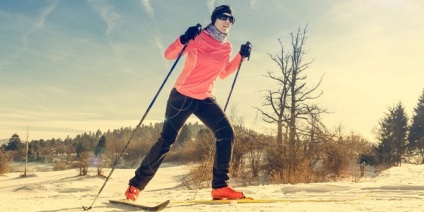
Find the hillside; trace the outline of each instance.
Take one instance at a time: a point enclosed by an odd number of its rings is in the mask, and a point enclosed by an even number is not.
[[[8,139],[0,139],[0,145],[2,145],[8,142],[10,140]]]

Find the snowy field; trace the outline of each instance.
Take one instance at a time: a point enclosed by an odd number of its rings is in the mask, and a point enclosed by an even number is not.
[[[268,203],[216,205],[188,204],[181,203],[181,201],[193,199],[196,191],[185,189],[177,180],[188,171],[188,166],[173,166],[165,163],[159,170],[156,176],[136,202],[151,205],[170,199],[171,203],[164,211],[244,211],[344,211],[370,211],[374,212],[401,211],[409,212],[418,211],[424,211],[424,165],[416,165],[404,164],[400,167],[394,167],[384,171],[378,175],[369,172],[357,183],[347,180],[340,182],[290,185],[272,185],[237,187],[247,195],[259,199],[284,199],[288,202]],[[0,176],[0,211],[46,211],[50,212],[69,211],[83,211],[82,206],[89,206],[94,199],[103,183],[104,179],[95,176],[94,167],[87,177],[79,177],[77,170],[33,172],[34,177],[20,178],[21,173],[9,173],[5,176]],[[127,186],[128,179],[132,177],[134,169],[116,169],[108,183],[90,211],[134,211],[134,209],[126,206],[115,205],[108,203],[109,199],[123,199],[123,193]],[[210,200],[210,189],[203,189],[198,191],[196,200]],[[109,170],[104,171],[108,174]]]

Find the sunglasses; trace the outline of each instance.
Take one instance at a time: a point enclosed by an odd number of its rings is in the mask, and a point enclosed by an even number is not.
[[[222,14],[220,15],[216,18],[222,21],[224,21],[229,20],[229,21],[232,25],[235,21],[235,18],[232,16],[224,15],[226,14]]]

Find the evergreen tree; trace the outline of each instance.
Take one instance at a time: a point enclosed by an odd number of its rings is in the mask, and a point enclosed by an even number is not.
[[[191,136],[190,128],[189,127],[190,123],[184,125],[179,133],[177,140],[177,144],[182,146],[186,141],[190,140]]]
[[[398,105],[392,108],[389,108],[389,113],[384,117],[380,123],[380,127],[377,137],[381,143],[377,147],[378,155],[381,163],[388,165],[400,164],[401,160],[401,157],[405,151],[407,139],[407,133],[408,129],[407,124],[408,120],[403,106],[400,102]]]
[[[15,134],[13,134],[11,138],[9,140],[7,144],[5,149],[7,150],[5,151],[14,151],[19,150],[22,146],[23,148],[23,143],[21,141],[19,137],[19,135]]]
[[[106,149],[106,138],[105,136],[101,136],[101,137],[94,151],[94,155],[97,157],[104,153]]]
[[[417,105],[414,109],[414,115],[412,118],[412,123],[410,127],[409,138],[408,136],[409,146],[412,151],[413,150],[418,150],[418,151],[423,159],[422,163],[424,163],[424,89],[423,92],[419,100]]]

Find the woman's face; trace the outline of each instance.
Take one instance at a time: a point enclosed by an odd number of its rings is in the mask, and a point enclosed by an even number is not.
[[[218,29],[217,30],[221,32],[227,34],[229,31],[232,25],[234,19],[233,18],[230,14],[226,13],[222,13],[224,14],[219,15],[215,22],[214,26]]]

